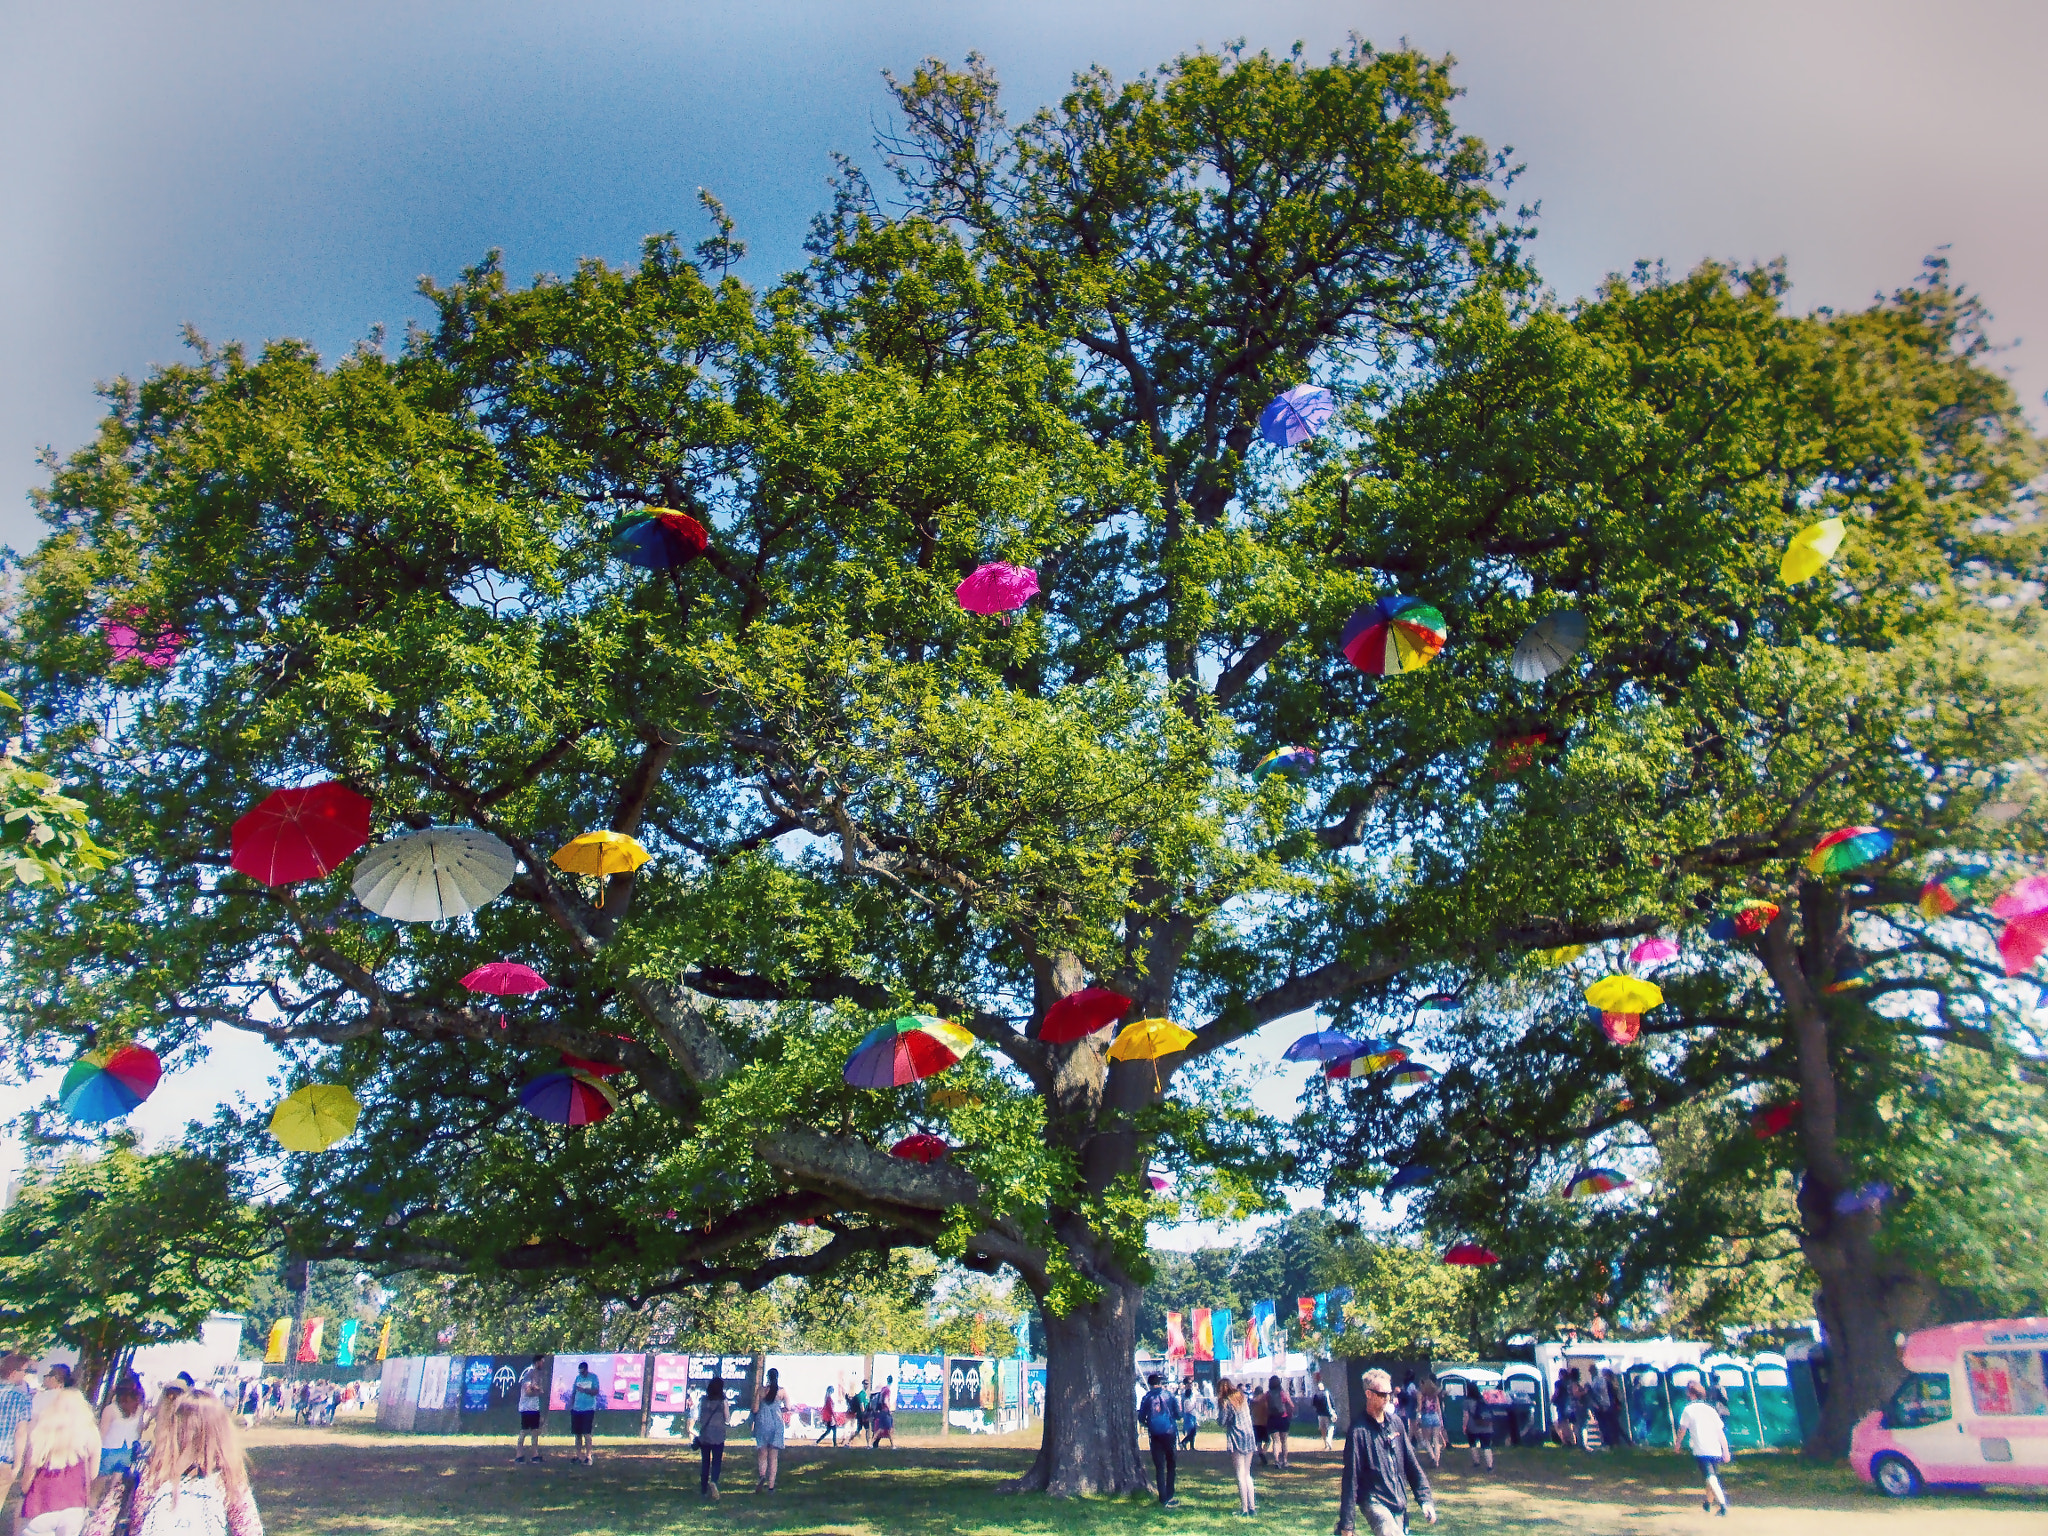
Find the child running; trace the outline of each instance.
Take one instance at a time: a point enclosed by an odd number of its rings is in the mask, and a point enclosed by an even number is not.
[[[1724,1518],[1728,1513],[1728,1500],[1718,1476],[1719,1466],[1732,1458],[1723,1423],[1718,1413],[1706,1400],[1706,1391],[1700,1382],[1694,1381],[1687,1386],[1688,1405],[1682,1413],[1677,1428],[1677,1439],[1682,1446],[1688,1446],[1702,1475],[1709,1497],[1701,1507]]]

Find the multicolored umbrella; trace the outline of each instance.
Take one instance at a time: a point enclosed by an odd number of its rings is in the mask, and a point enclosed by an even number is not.
[[[1753,1133],[1760,1139],[1767,1139],[1788,1130],[1797,1120],[1801,1110],[1801,1101],[1795,1099],[1781,1104],[1764,1107],[1756,1112],[1751,1123]]]
[[[117,613],[109,609],[99,622],[103,635],[116,661],[138,661],[147,668],[155,670],[170,666],[180,649],[189,642],[188,637],[180,633],[150,626],[146,609],[140,606],[130,606]]]
[[[1289,389],[1267,404],[1259,419],[1260,436],[1267,442],[1279,448],[1294,448],[1320,434],[1335,412],[1335,399],[1330,390],[1308,384],[1300,384]]]
[[[1661,936],[1654,936],[1643,941],[1630,951],[1628,958],[1631,963],[1641,965],[1660,963],[1676,959],[1680,953],[1679,945],[1672,939]]]
[[[1383,1193],[1390,1194],[1403,1189],[1425,1185],[1435,1177],[1435,1169],[1427,1165],[1417,1164],[1407,1164],[1398,1169],[1383,1188]]]
[[[529,995],[550,989],[548,981],[535,970],[521,963],[500,960],[481,965],[460,978],[460,984],[473,992],[501,996]]]
[[[402,832],[371,848],[360,860],[351,886],[358,900],[372,911],[401,922],[431,922],[466,914],[496,898],[509,886],[517,871],[517,859],[510,847],[493,835],[475,827],[436,827]]]
[[[1716,918],[1705,931],[1710,938],[1724,942],[1740,937],[1751,937],[1763,931],[1779,915],[1780,909],[1776,904],[1762,900],[1747,900]]]
[[[2000,934],[1997,944],[2004,970],[2008,977],[2016,977],[2030,970],[2048,948],[2048,911],[2036,911],[2012,919]]]
[[[360,1114],[360,1105],[348,1088],[337,1085],[310,1085],[294,1091],[278,1104],[268,1124],[272,1135],[287,1151],[312,1153],[325,1150],[352,1134]]]
[[[1831,1204],[1835,1215],[1846,1216],[1860,1212],[1875,1212],[1892,1197],[1892,1187],[1886,1183],[1873,1181],[1860,1185],[1856,1189],[1839,1194]]]
[[[951,1068],[975,1048],[976,1040],[968,1030],[951,1021],[929,1016],[907,1016],[869,1030],[849,1056],[842,1075],[851,1086],[875,1089],[904,1086]]]
[[[1619,1171],[1607,1167],[1582,1167],[1568,1182],[1564,1193],[1571,1198],[1581,1198],[1605,1194],[1631,1186],[1632,1181]]]
[[[624,833],[607,830],[597,830],[578,835],[551,856],[551,862],[568,872],[595,877],[602,881],[610,876],[635,871],[652,857],[636,839]],[[602,907],[605,889],[600,883],[597,902]]]
[[[951,1149],[948,1143],[938,1136],[923,1132],[917,1132],[902,1138],[890,1148],[890,1156],[924,1164],[928,1164],[944,1159]]]
[[[1511,672],[1517,680],[1529,683],[1540,682],[1557,671],[1587,644],[1589,631],[1585,616],[1574,610],[1563,610],[1538,620],[1520,638],[1511,654]]]
[[[1490,1265],[1500,1262],[1498,1255],[1478,1244],[1469,1242],[1461,1242],[1448,1247],[1442,1261],[1448,1265],[1474,1267]]]
[[[1602,1010],[1591,1010],[1596,1014],[1598,1023],[1607,1039],[1618,1045],[1633,1044],[1639,1036],[1641,1028],[1641,1015],[1629,1012]]]
[[[1299,1038],[1291,1044],[1283,1054],[1283,1060],[1325,1062],[1349,1059],[1359,1054],[1364,1047],[1364,1043],[1354,1037],[1335,1031],[1316,1031]]]
[[[325,877],[367,842],[371,817],[371,802],[343,784],[332,780],[301,788],[274,791],[232,824],[230,865],[269,886]]]
[[[1842,518],[1831,517],[1812,524],[1802,529],[1791,538],[1781,562],[1780,582],[1787,585],[1798,585],[1810,579],[1826,567],[1846,537],[1846,526]]]
[[[619,1064],[580,1057],[566,1050],[560,1053],[561,1064],[564,1068],[602,1079],[622,1073],[626,1068]]]
[[[1463,1000],[1459,995],[1451,993],[1434,993],[1426,996],[1415,1004],[1416,1011],[1457,1012],[1463,1008]]]
[[[542,1074],[526,1083],[520,1091],[520,1107],[541,1120],[570,1127],[581,1127],[601,1122],[617,1108],[617,1098],[606,1082],[585,1072],[572,1069]]]
[[[958,584],[955,590],[956,600],[963,609],[982,615],[1004,614],[1022,607],[1041,590],[1035,569],[1012,565],[1006,562],[995,562],[982,565]]]
[[[1605,1011],[1638,1014],[1644,1013],[1663,1004],[1663,993],[1654,983],[1618,973],[1607,976],[1587,987],[1584,994],[1587,1004]]]
[[[156,1054],[145,1047],[130,1044],[107,1051],[91,1051],[80,1056],[68,1070],[58,1089],[59,1106],[71,1120],[95,1125],[124,1115],[148,1098],[161,1080],[162,1066]]]
[[[708,531],[697,519],[684,512],[662,509],[623,516],[615,525],[609,547],[630,565],[648,569],[671,569],[688,563],[703,555],[708,547]]]
[[[1991,911],[1994,916],[2008,920],[2028,916],[2048,910],[2048,876],[2035,875],[2022,878],[1992,902]]]
[[[1389,1075],[1388,1085],[1395,1088],[1419,1086],[1427,1084],[1438,1076],[1437,1071],[1425,1065],[1412,1063],[1400,1067]]]
[[[1918,908],[1922,916],[1931,921],[1950,914],[1962,908],[1973,898],[1975,885],[1991,872],[1988,866],[1969,864],[1941,872],[1932,877],[1922,886],[1918,900]]]
[[[1363,1042],[1355,1056],[1329,1062],[1324,1069],[1324,1076],[1334,1080],[1362,1078],[1409,1060],[1409,1052],[1395,1042],[1375,1039]]]
[[[1039,1037],[1045,1043],[1069,1043],[1095,1033],[1120,1019],[1132,1005],[1132,999],[1110,989],[1091,986],[1058,1000],[1048,1008]]]
[[[1379,675],[1415,670],[1427,665],[1442,650],[1447,638],[1447,627],[1440,612],[1416,598],[1396,595],[1378,599],[1354,613],[1346,625],[1339,642],[1343,655],[1364,673]]]
[[[1845,949],[1838,958],[1834,968],[1833,978],[1822,988],[1825,994],[1838,995],[1870,984],[1867,959],[1852,949]]]
[[[1311,747],[1285,746],[1273,750],[1260,759],[1251,771],[1251,777],[1256,781],[1262,780],[1269,774],[1276,771],[1299,775],[1311,773],[1317,761],[1317,754]]]
[[[1821,838],[1805,861],[1809,870],[1816,874],[1842,873],[1859,867],[1885,855],[1893,847],[1894,835],[1877,827],[1855,826],[1837,829]]]

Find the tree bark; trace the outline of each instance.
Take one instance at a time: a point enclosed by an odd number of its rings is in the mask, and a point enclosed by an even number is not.
[[[1816,1303],[1828,1347],[1828,1388],[1818,1430],[1804,1444],[1806,1455],[1834,1461],[1847,1456],[1852,1429],[1858,1420],[1881,1407],[1905,1375],[1896,1342],[1897,1335],[1926,1325],[1936,1293],[1931,1282],[1906,1266],[1887,1261],[1872,1249],[1869,1217],[1833,1221],[1822,1236],[1801,1236],[1802,1250],[1821,1283]]]
[[[1064,1498],[1152,1491],[1148,1468],[1139,1446],[1133,1375],[1137,1321],[1142,1287],[1126,1283],[1105,1283],[1101,1297],[1062,1316],[1044,1309],[1047,1349],[1047,1387],[1041,1448],[1031,1470],[1008,1486],[1014,1491],[1044,1491]]]

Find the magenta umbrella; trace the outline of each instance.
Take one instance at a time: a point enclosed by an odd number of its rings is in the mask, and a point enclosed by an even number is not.
[[[2035,875],[2023,878],[1996,899],[1991,906],[1992,913],[1997,917],[2008,920],[2048,910],[2048,876]]]
[[[487,963],[474,969],[461,978],[461,984],[470,991],[501,996],[525,995],[547,990],[550,985],[537,971],[523,964],[505,961]]]
[[[1631,962],[1639,965],[1667,961],[1677,958],[1680,952],[1676,942],[1664,936],[1656,936],[1645,940],[1631,951],[1629,957]]]
[[[983,565],[958,584],[955,590],[960,605],[969,612],[988,615],[1003,614],[1021,607],[1041,589],[1034,569],[997,562]]]

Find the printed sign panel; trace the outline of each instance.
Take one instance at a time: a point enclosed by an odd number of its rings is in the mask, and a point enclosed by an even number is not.
[[[943,1357],[938,1355],[901,1355],[898,1360],[898,1388],[897,1407],[900,1412],[939,1413],[945,1408],[945,1381]]]
[[[654,1413],[680,1413],[684,1411],[690,1378],[691,1357],[672,1354],[657,1354],[654,1358],[651,1404]]]
[[[450,1357],[433,1356],[424,1358],[416,1400],[419,1407],[429,1411],[439,1410],[445,1403]]]
[[[644,1383],[646,1367],[646,1355],[637,1353],[613,1355],[606,1395],[601,1405],[613,1411],[639,1412],[644,1404]]]
[[[573,1383],[583,1365],[587,1364],[598,1383],[597,1392],[599,1406],[606,1406],[612,1387],[611,1377],[613,1357],[610,1353],[558,1353],[554,1356],[549,1405],[556,1412],[570,1411]]]
[[[984,1376],[990,1363],[982,1359],[957,1357],[951,1360],[947,1384],[946,1406],[949,1411],[977,1410],[983,1407],[983,1390]]]

